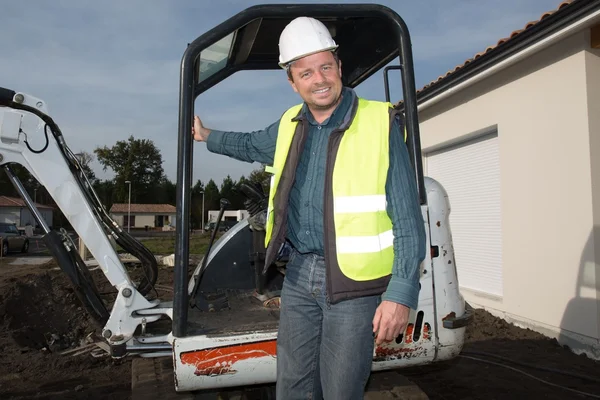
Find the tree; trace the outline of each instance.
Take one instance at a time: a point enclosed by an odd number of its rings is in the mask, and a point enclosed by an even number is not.
[[[243,184],[247,184],[250,182],[242,175],[235,185],[234,190],[235,194],[231,200],[232,202],[232,208],[237,210],[241,210],[246,208],[244,203],[247,198],[241,188]]]
[[[225,198],[226,199],[233,205],[234,201],[235,193],[234,194],[235,183],[230,176],[229,174],[222,182],[219,194],[221,198]]]
[[[85,175],[92,185],[93,186],[99,183],[99,181],[94,172],[91,168],[90,163],[94,160],[94,156],[88,152],[82,151],[76,154],[79,158],[79,162]]]
[[[205,188],[205,223],[208,222],[208,210],[220,210],[220,198],[219,189],[215,182],[211,179],[207,184]]]
[[[115,189],[115,185],[113,180],[98,180],[93,186],[95,192],[100,201],[108,212],[112,206],[113,202],[113,193]]]
[[[191,211],[191,222],[193,228],[198,228],[202,226],[202,204],[204,188],[204,185],[199,179],[192,188],[191,197],[191,204],[192,202]],[[204,200],[206,201],[206,197],[204,195]],[[205,204],[205,213],[206,211],[206,203]],[[205,223],[206,221],[206,214],[205,216]]]
[[[175,205],[177,198],[177,186],[172,182],[165,178],[157,185],[157,189],[153,195],[155,196],[154,201],[143,200],[146,203],[153,203],[168,204]]]
[[[192,188],[192,195],[200,195],[204,190],[204,185],[202,181],[200,180],[198,180],[194,186]]]
[[[248,179],[250,182],[257,183],[261,185],[265,194],[268,195],[269,191],[271,178],[272,174],[266,172],[264,166],[251,172]]]
[[[162,165],[162,157],[160,152],[151,140],[145,139],[136,139],[132,135],[125,141],[119,141],[111,148],[105,146],[94,150],[99,162],[105,171],[110,168],[115,174],[114,182],[115,186],[113,201],[126,202],[128,198],[128,186],[124,181],[131,180],[132,202],[143,203],[157,203],[161,198],[155,195],[165,183],[166,179]]]
[[[26,168],[19,164],[14,163],[10,165],[11,170],[23,186],[25,190],[29,195],[31,199],[40,204],[49,204],[53,202],[46,188],[40,184]],[[0,168],[0,195],[21,198],[20,194],[19,194],[3,168]]]

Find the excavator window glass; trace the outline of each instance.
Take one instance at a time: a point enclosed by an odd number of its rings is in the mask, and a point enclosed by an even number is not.
[[[199,72],[199,76],[198,81],[201,82],[221,70],[226,66],[231,53],[235,32],[233,32],[222,39],[211,45],[200,53]]]

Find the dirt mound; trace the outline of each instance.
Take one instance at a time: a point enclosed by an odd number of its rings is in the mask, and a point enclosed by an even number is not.
[[[77,346],[86,336],[94,331],[93,320],[83,313],[76,297],[70,287],[65,285],[64,279],[53,273],[48,272],[41,274],[34,274],[26,276],[23,280],[15,282],[7,291],[0,296],[0,318],[3,318],[3,327],[19,347],[37,350],[47,349],[53,352]]]
[[[483,309],[475,309],[473,322],[466,331],[464,348],[460,356],[450,362],[405,371],[411,380],[419,385],[431,399],[501,399],[530,398],[561,399],[586,398],[564,388],[600,395],[600,363],[583,356],[576,355],[553,339],[529,329],[523,329],[494,316]],[[578,378],[572,375],[588,376],[594,380]],[[551,384],[544,383],[536,379],[541,379]]]
[[[78,355],[76,350],[67,355],[62,353],[68,350],[75,350],[90,342],[90,336],[100,334],[100,328],[82,307],[64,273],[52,263],[45,267],[25,268],[17,272],[10,266],[3,265],[0,272],[0,350],[4,356],[0,358],[0,398],[23,399],[83,398],[87,399],[114,398],[127,399],[130,386],[130,361],[114,360],[107,356],[94,357],[88,352]]]
[[[82,354],[63,352],[80,348],[90,334],[99,334],[100,330],[79,303],[66,276],[52,262],[44,266],[21,266],[0,264],[0,399],[115,399],[126,400],[130,398],[131,360],[114,360],[109,357],[93,357],[89,352]],[[430,399],[504,399],[535,398],[558,399],[583,398],[563,388],[569,388],[600,395],[600,363],[575,354],[560,346],[557,342],[531,330],[520,328],[496,317],[483,310],[475,310],[474,320],[467,330],[463,353],[452,362],[400,371],[427,393]],[[96,269],[92,273],[101,292],[108,293],[105,299],[110,300],[115,294],[100,270]],[[172,269],[160,269],[157,283],[168,288],[172,286]],[[598,378],[597,382],[566,375],[564,371]],[[165,299],[172,294],[157,287],[161,298]],[[531,377],[544,380],[562,387],[547,385]],[[534,366],[546,368],[545,372]]]
[[[527,329],[523,329],[511,324],[504,320],[496,317],[484,310],[477,308],[474,312],[474,317],[472,325],[467,328],[465,340],[469,343],[493,339],[526,340],[536,340],[545,339],[546,337],[537,332]]]

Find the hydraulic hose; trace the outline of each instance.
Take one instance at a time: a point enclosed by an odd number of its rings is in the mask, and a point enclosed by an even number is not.
[[[46,245],[56,259],[60,267],[67,275],[71,280],[75,294],[83,304],[88,312],[101,327],[107,322],[110,315],[103,301],[87,267],[79,255],[77,251],[72,248],[67,249],[61,236],[57,231],[51,231],[43,236]]]
[[[110,216],[100,201],[91,184],[87,178],[79,161],[67,145],[60,129],[50,116],[33,107],[12,101],[15,92],[0,87],[0,103],[9,107],[26,111],[36,115],[46,123],[45,131],[47,140],[48,140],[46,127],[49,127],[51,132],[57,143],[65,159],[96,216],[103,224],[106,230],[114,237],[117,244],[139,259],[145,274],[145,279],[138,284],[137,290],[144,296],[153,289],[158,276],[158,268],[156,259],[152,253],[136,239],[128,233],[123,230]],[[7,98],[12,94],[9,102]]]

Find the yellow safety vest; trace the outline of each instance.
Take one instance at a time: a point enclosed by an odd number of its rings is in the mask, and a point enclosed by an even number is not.
[[[356,114],[348,129],[344,132],[337,153],[331,177],[324,177],[331,180],[333,199],[333,215],[335,231],[335,247],[337,262],[342,273],[347,277],[355,281],[366,281],[380,278],[391,274],[394,257],[392,223],[387,213],[385,187],[389,164],[390,103],[366,100],[359,98]],[[274,201],[297,124],[294,120],[303,105],[297,105],[285,112],[280,121],[273,166],[266,170],[273,173],[270,190],[267,216],[265,246],[269,246],[274,224]]]

